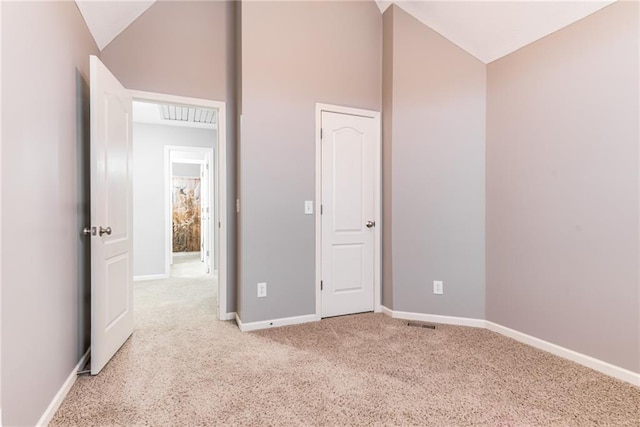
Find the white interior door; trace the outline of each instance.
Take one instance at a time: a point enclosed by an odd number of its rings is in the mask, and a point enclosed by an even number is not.
[[[91,270],[91,374],[97,375],[133,332],[132,239],[132,102],[130,94],[95,56],[90,56],[91,153]]]
[[[321,221],[322,233],[322,278],[321,307],[322,317],[328,317],[374,310],[374,231],[375,223],[374,192],[374,171],[376,131],[374,118],[323,111],[321,117],[322,139],[322,205],[323,209]]]

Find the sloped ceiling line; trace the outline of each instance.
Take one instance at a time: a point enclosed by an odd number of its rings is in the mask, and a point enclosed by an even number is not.
[[[103,49],[114,39],[150,7],[155,3],[155,0],[115,1],[93,0],[76,0],[76,3],[97,45],[99,50]]]
[[[616,1],[617,0],[581,0],[547,1],[539,0],[519,1],[501,0],[497,1],[471,0],[465,1],[447,0],[435,1],[375,0],[381,12],[394,3],[423,23],[484,63],[489,63],[577,21]],[[154,4],[156,0],[115,1],[93,0],[76,0],[79,9],[100,50],[105,47],[150,7]]]

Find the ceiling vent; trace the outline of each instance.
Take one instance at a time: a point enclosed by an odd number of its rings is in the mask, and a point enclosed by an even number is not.
[[[190,122],[194,123],[209,124],[216,124],[216,114],[215,110],[174,105],[159,105],[160,113],[163,120],[172,121]]]

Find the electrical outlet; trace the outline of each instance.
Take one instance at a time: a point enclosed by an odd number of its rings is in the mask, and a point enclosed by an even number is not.
[[[257,283],[257,297],[259,298],[266,297],[267,295],[267,282]]]
[[[433,293],[438,295],[443,294],[443,282],[441,281],[433,281]]]

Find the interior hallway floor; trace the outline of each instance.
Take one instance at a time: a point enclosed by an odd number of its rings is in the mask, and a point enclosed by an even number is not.
[[[201,261],[200,252],[186,252],[184,253],[173,253],[173,263],[170,268],[170,277],[174,278],[178,277],[183,278],[196,278],[207,274],[207,264]]]
[[[216,321],[216,294],[210,278],[198,277],[135,283],[136,327],[133,335],[98,376],[80,376],[50,425],[56,426],[123,425],[177,426],[182,425],[310,425],[529,426],[583,426],[596,425],[639,426],[640,389],[487,330],[441,325],[434,330],[406,326],[406,322],[378,314],[364,314],[326,319],[319,322],[241,334],[234,322]]]

